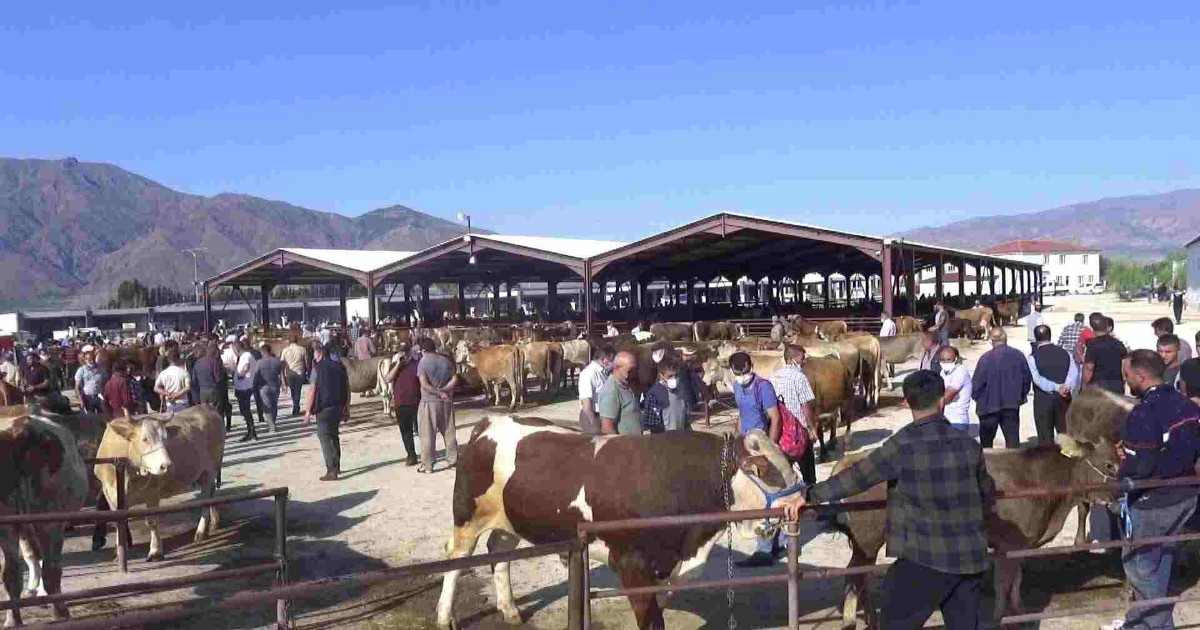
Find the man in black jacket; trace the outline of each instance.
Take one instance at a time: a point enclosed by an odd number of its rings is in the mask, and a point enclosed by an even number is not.
[[[341,422],[349,417],[349,404],[350,396],[348,376],[343,364],[329,357],[331,349],[317,345],[314,351],[314,363],[310,380],[311,389],[306,412],[305,423],[311,422],[315,415],[317,423],[317,433],[326,467],[327,473],[319,479],[325,481],[332,481],[337,479],[340,472],[340,448],[339,427]]]

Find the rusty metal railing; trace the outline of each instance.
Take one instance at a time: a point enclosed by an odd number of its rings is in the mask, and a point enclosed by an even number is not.
[[[183,588],[197,584],[274,572],[276,587],[286,587],[288,580],[286,517],[288,487],[279,487],[226,496],[189,501],[170,506],[135,510],[125,509],[89,512],[49,512],[0,516],[0,526],[13,526],[37,523],[87,523],[103,519],[117,522],[119,532],[128,520],[266,498],[274,498],[275,543],[274,560],[236,569],[220,570],[193,576],[143,581],[29,598],[19,598],[0,603],[0,610],[12,610],[18,612],[24,607],[56,603],[65,603],[115,595],[131,595]],[[79,620],[34,625],[29,627],[64,628],[82,627],[93,628],[108,628],[119,627],[106,619],[88,618]],[[289,623],[288,600],[282,597],[273,597],[276,603],[276,626],[278,630],[287,630]],[[115,463],[109,460],[96,463]],[[118,472],[124,467],[118,465]]]
[[[801,571],[798,564],[799,547],[795,529],[787,532],[787,566],[784,574],[692,582],[668,583],[661,585],[591,591],[588,558],[588,544],[591,537],[599,533],[668,528],[693,525],[733,523],[737,521],[784,517],[784,510],[772,509],[655,517],[595,522],[581,522],[578,526],[578,550],[570,559],[579,566],[569,568],[569,580],[578,580],[569,584],[568,628],[591,630],[591,600],[684,591],[728,589],[783,583],[788,584],[788,628],[794,630],[799,627],[799,581],[886,572],[888,565],[874,565],[840,568],[835,567]],[[1118,492],[1166,487],[1200,485],[1200,476],[1162,480],[1148,480],[1131,483],[1098,483],[1059,488],[1034,487],[996,492],[996,499],[1001,500],[1083,494],[1099,491]],[[992,559],[1017,559],[1067,554],[1095,549],[1131,548],[1200,539],[1200,533],[1132,539],[1112,542],[1005,551],[991,554]],[[829,516],[841,512],[873,511],[887,508],[887,500],[866,500],[809,506],[804,509],[803,517]],[[1090,608],[1085,610],[1057,610],[1006,616],[996,620],[997,624],[1004,625],[1108,611]],[[1131,603],[1126,607],[1113,607],[1113,611],[1182,602],[1200,601],[1200,596],[1180,597]],[[785,523],[785,528],[797,527],[796,523]]]

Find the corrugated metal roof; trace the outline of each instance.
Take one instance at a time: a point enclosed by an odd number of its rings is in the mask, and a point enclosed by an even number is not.
[[[1198,236],[1187,243],[1186,242],[1185,247],[1189,247],[1189,248],[1193,245],[1200,243],[1200,235],[1198,235]]]
[[[353,250],[331,249],[295,248],[280,248],[285,251],[365,273],[399,261],[411,256],[417,252],[384,250]]]
[[[552,237],[487,234],[475,234],[477,238],[493,240],[519,246],[582,259],[588,258],[623,246],[623,242]]]

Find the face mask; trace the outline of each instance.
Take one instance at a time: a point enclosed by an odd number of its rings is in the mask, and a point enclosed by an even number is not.
[[[665,350],[656,350],[652,352],[651,358],[654,363],[660,363],[665,356]]]
[[[947,374],[951,373],[956,368],[957,364],[953,362],[941,362],[940,366],[943,372]]]
[[[666,379],[665,384],[668,389],[676,389],[677,385],[677,378],[673,377]]]
[[[753,378],[753,374],[747,374],[737,375],[735,378],[738,384],[745,386],[751,382]]]

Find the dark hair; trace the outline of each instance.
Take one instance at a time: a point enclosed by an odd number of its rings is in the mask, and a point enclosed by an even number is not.
[[[1200,358],[1194,358],[1183,362],[1180,367],[1180,378],[1186,387],[1186,392],[1188,396],[1200,396]]]
[[[615,357],[616,352],[612,345],[608,344],[596,346],[592,347],[592,359],[603,359],[605,358],[610,359]]]
[[[935,406],[937,402],[945,393],[945,387],[944,382],[940,375],[930,370],[918,370],[905,378],[902,388],[905,400],[912,410],[924,410]]]
[[[1104,315],[1099,312],[1094,312],[1089,315],[1088,322],[1090,327],[1097,331],[1103,330],[1104,320]]]
[[[951,345],[947,345],[941,347],[938,354],[940,359],[941,354],[944,353],[949,352],[953,353],[954,359],[956,360],[960,358],[960,354],[958,349]]]
[[[1161,331],[1165,334],[1174,332],[1174,323],[1168,317],[1161,317],[1151,322],[1152,329],[1155,331]]]
[[[789,362],[796,358],[799,355],[806,355],[807,351],[803,346],[790,344],[785,344],[784,351],[784,359]]]
[[[1074,317],[1074,321],[1076,322],[1080,322],[1081,323],[1085,321],[1085,317],[1083,313],[1076,313]]]
[[[420,349],[424,352],[434,352],[436,349],[436,345],[433,339],[427,337],[423,337],[418,340],[417,344]]]
[[[1105,329],[1104,327],[1105,332],[1112,333],[1115,329],[1115,320],[1111,317],[1105,316],[1104,319]]]
[[[752,368],[752,361],[750,356],[745,352],[737,352],[730,356],[729,361],[731,369],[735,372],[744,373],[748,371]]]
[[[1155,352],[1148,349],[1138,349],[1130,353],[1129,357],[1130,367],[1133,369],[1158,379],[1162,379],[1166,368],[1165,361]]]
[[[1040,325],[1034,328],[1034,335],[1035,341],[1042,342],[1047,342],[1051,340],[1052,333],[1048,325]]]
[[[1164,334],[1158,337],[1157,344],[1158,347],[1174,347],[1178,350],[1181,345],[1181,341],[1179,337],[1171,332],[1167,334]]]
[[[657,368],[658,373],[662,374],[668,371],[675,371],[677,374],[680,370],[679,364],[674,357],[667,355],[663,359],[658,365]]]

